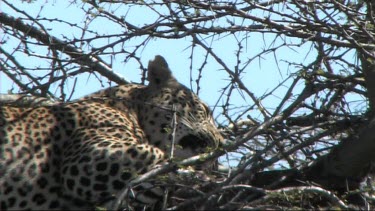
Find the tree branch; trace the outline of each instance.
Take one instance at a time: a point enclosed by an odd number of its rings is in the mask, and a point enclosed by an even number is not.
[[[110,80],[119,84],[124,84],[128,83],[125,78],[114,72],[111,67],[98,57],[94,55],[86,54],[80,49],[73,46],[63,41],[40,30],[33,26],[26,24],[19,19],[17,19],[4,13],[0,13],[0,23],[18,30],[22,32],[26,35],[35,39],[50,47],[58,50],[70,56],[77,63],[85,66],[99,73]]]

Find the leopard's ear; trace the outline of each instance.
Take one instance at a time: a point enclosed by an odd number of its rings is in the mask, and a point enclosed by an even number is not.
[[[165,59],[162,56],[158,55],[156,56],[155,56],[154,60],[150,61],[148,65],[148,76],[149,86],[166,86],[179,84],[173,76],[170,69],[169,70],[168,64]]]

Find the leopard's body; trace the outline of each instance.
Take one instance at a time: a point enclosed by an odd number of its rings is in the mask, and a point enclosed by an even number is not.
[[[215,149],[223,139],[214,123],[208,107],[195,95],[173,77],[164,58],[157,56],[149,63],[148,72],[149,86],[131,84],[108,88],[73,102],[44,106],[31,107],[1,106],[0,111],[0,210],[13,209],[74,209],[81,206],[89,207],[97,204],[123,189],[129,181],[148,171],[157,164],[167,161],[170,154],[173,127],[172,120],[176,120],[174,138],[176,145],[173,156],[180,158],[186,158],[204,152],[207,148]]]

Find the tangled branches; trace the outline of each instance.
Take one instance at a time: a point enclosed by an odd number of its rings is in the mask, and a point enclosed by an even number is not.
[[[229,143],[225,150],[210,155],[231,170],[210,183],[196,184],[198,196],[171,204],[166,208],[177,209],[193,204],[200,208],[214,207],[222,209],[257,208],[277,208],[293,206],[314,207],[311,201],[306,204],[294,204],[288,199],[279,200],[279,196],[318,196],[330,205],[346,209],[351,206],[341,199],[343,192],[359,190],[359,184],[367,173],[375,151],[374,136],[371,123],[375,101],[375,84],[371,81],[375,76],[375,62],[374,3],[370,1],[313,1],[295,0],[251,1],[243,0],[193,1],[140,1],[106,0],[72,1],[69,9],[80,14],[79,19],[72,20],[44,15],[44,4],[34,15],[22,8],[26,6],[38,7],[38,1],[18,4],[4,0],[4,12],[0,13],[0,21],[3,34],[0,49],[0,76],[11,83],[1,83],[0,88],[11,93],[17,93],[68,101],[83,89],[82,80],[89,77],[98,88],[130,82],[120,75],[135,74],[129,70],[121,74],[122,62],[140,70],[137,80],[145,84],[145,69],[142,60],[146,53],[163,50],[187,62],[183,65],[188,72],[190,87],[198,94],[208,96],[218,121]],[[368,191],[364,191],[367,198],[366,202],[373,202]],[[176,40],[183,44],[174,46]],[[147,20],[140,17],[147,13]]]

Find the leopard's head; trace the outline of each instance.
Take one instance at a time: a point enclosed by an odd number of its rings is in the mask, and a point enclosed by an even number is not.
[[[154,60],[149,62],[148,69],[148,76],[149,84],[144,90],[144,101],[145,109],[140,111],[141,120],[141,124],[151,144],[160,148],[170,155],[173,147],[173,157],[181,159],[186,158],[215,149],[223,142],[223,138],[215,124],[211,111],[207,105],[198,98],[193,92],[183,85],[178,82],[173,76],[164,58],[160,56],[156,56]]]

